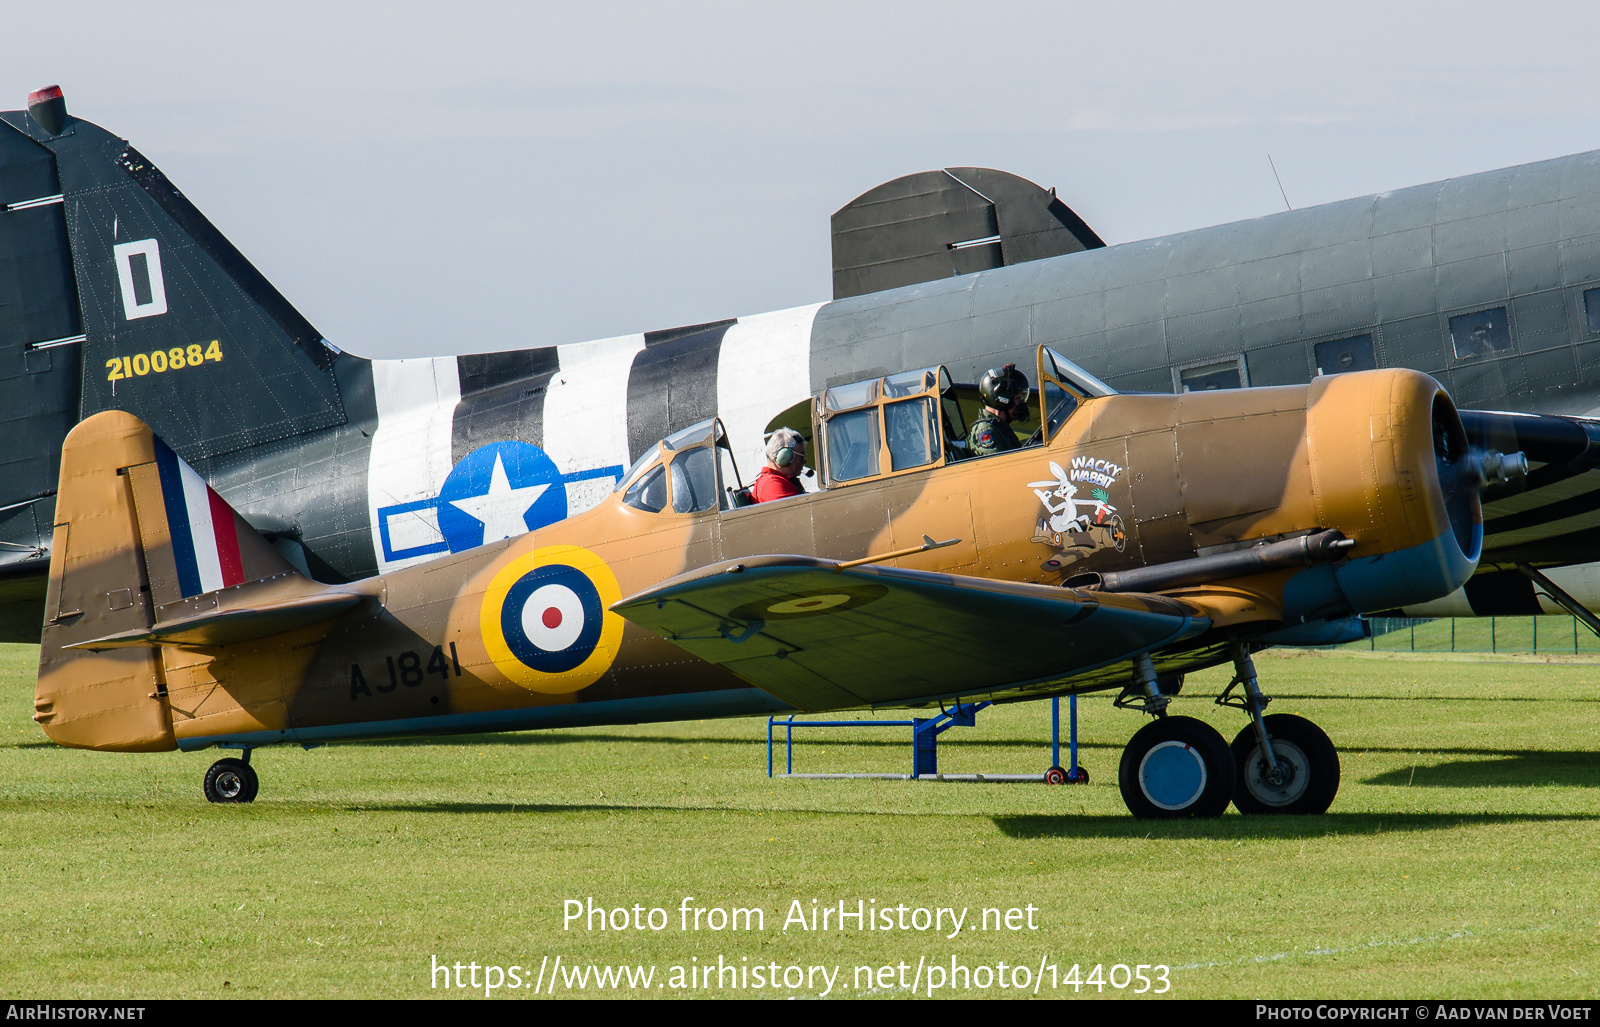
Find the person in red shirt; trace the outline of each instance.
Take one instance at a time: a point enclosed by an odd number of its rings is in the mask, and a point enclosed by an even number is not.
[[[748,491],[753,501],[759,503],[806,494],[798,478],[805,468],[806,442],[799,432],[788,428],[779,428],[769,437],[766,448],[767,461]]]

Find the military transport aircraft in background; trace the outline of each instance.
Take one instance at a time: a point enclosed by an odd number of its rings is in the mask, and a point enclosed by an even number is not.
[[[1332,641],[1361,634],[1360,615],[1446,596],[1472,576],[1482,544],[1479,489],[1523,462],[1472,448],[1450,398],[1432,377],[1405,369],[1367,370],[1279,388],[1123,396],[1043,345],[1035,354],[1044,423],[1021,449],[961,460],[967,421],[977,412],[940,365],[832,385],[805,404],[821,488],[803,496],[750,505],[725,424],[708,418],[647,445],[598,506],[536,530],[348,584],[319,584],[299,572],[138,417],[114,409],[89,416],[64,441],[34,717],[58,744],[106,750],[243,749],[211,766],[203,784],[211,801],[251,802],[260,786],[249,753],[262,745],[860,708],[1020,700],[1119,688],[1118,705],[1155,714],[1124,750],[1118,783],[1136,817],[1219,816],[1231,802],[1243,813],[1323,813],[1339,788],[1339,756],[1321,728],[1296,715],[1266,715],[1251,648]],[[1251,718],[1231,744],[1202,720],[1168,715],[1171,675],[1232,661],[1236,677],[1222,698]]]
[[[0,112],[0,411],[9,437],[0,474],[0,639],[37,640],[53,538],[60,445],[71,426],[101,410],[124,409],[142,418],[299,571],[325,584],[351,582],[546,526],[601,503],[630,463],[667,433],[719,416],[737,455],[754,466],[766,431],[789,422],[806,430],[809,397],[832,384],[943,363],[961,383],[1046,343],[1122,391],[1176,392],[1309,382],[1316,374],[1404,366],[1434,375],[1463,407],[1521,411],[1521,418],[1464,412],[1467,433],[1480,448],[1527,452],[1535,468],[1525,481],[1487,492],[1485,570],[1432,612],[1535,613],[1540,602],[1521,565],[1551,594],[1600,608],[1600,531],[1600,428],[1583,416],[1600,406],[1600,153],[1580,155],[1152,240],[1107,247],[1054,193],[1002,172],[962,167],[911,175],[871,190],[833,215],[835,299],[807,307],[608,339],[467,356],[375,361],[344,352],[324,338],[143,155],[119,137],[69,115],[59,87],[30,95],[27,111]]]

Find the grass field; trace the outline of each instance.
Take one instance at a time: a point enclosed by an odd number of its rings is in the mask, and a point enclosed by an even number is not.
[[[1541,655],[1571,655],[1600,656],[1600,639],[1576,623],[1575,618],[1563,615],[1531,617],[1443,618],[1402,626],[1406,621],[1379,619],[1375,622],[1384,633],[1374,638],[1350,644],[1344,648],[1355,650],[1488,653],[1535,653]]]
[[[1600,981],[1600,662],[1342,652],[1259,658],[1274,712],[1298,712],[1319,722],[1342,749],[1343,787],[1330,814],[1312,818],[1224,818],[1207,822],[1138,822],[1126,814],[1114,782],[1121,747],[1143,719],[1097,696],[1080,702],[1089,786],[975,785],[864,781],[768,781],[761,721],[696,722],[256,753],[262,796],[252,807],[209,806],[200,795],[200,775],[218,753],[123,755],[57,749],[31,723],[33,647],[0,648],[0,992],[9,997],[419,997],[463,994],[430,987],[430,960],[538,968],[545,957],[578,963],[654,965],[663,984],[671,967],[716,963],[842,966],[832,997],[861,995],[854,967],[890,964],[1039,965],[1166,964],[1173,997],[1595,997]],[[979,909],[1035,906],[1037,930],[963,932],[952,941],[934,933],[782,930],[792,900]],[[1049,705],[1041,703],[985,711],[976,728],[948,731],[940,756],[943,771],[1040,772],[1048,761]],[[796,770],[903,771],[909,761],[908,729],[812,732],[800,746]],[[592,897],[605,907],[661,907],[671,914],[667,931],[563,931],[563,899]],[[679,931],[678,908],[686,895],[699,907],[763,907],[765,931]],[[1227,674],[1193,675],[1175,712],[1206,718],[1231,738],[1244,719],[1209,702]],[[758,996],[821,993],[822,986],[708,993]],[[1032,990],[970,987],[947,994],[1032,995]],[[872,994],[899,994],[898,978]]]

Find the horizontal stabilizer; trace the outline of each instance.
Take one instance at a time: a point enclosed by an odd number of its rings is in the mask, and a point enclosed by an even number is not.
[[[723,666],[802,711],[928,702],[951,696],[977,697],[1000,690],[1057,682],[1201,632],[1210,622],[1185,603],[1154,596],[1097,595],[1070,589],[876,566],[844,568],[832,561],[796,556],[765,556],[717,565],[679,577],[615,605],[612,610],[704,660]]]
[[[298,629],[335,617],[356,605],[363,597],[357,594],[324,593],[283,601],[205,612],[166,621],[144,630],[131,630],[73,644],[67,647],[95,651],[119,648],[169,646],[184,648],[209,648],[256,640]]]

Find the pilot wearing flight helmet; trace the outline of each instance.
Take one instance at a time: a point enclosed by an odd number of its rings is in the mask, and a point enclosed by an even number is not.
[[[1026,419],[1029,415],[1030,386],[1026,375],[1011,362],[1002,368],[987,370],[980,379],[978,387],[984,410],[971,426],[966,439],[969,453],[975,456],[991,455],[1020,448],[1022,444],[1011,427],[1012,423]]]

